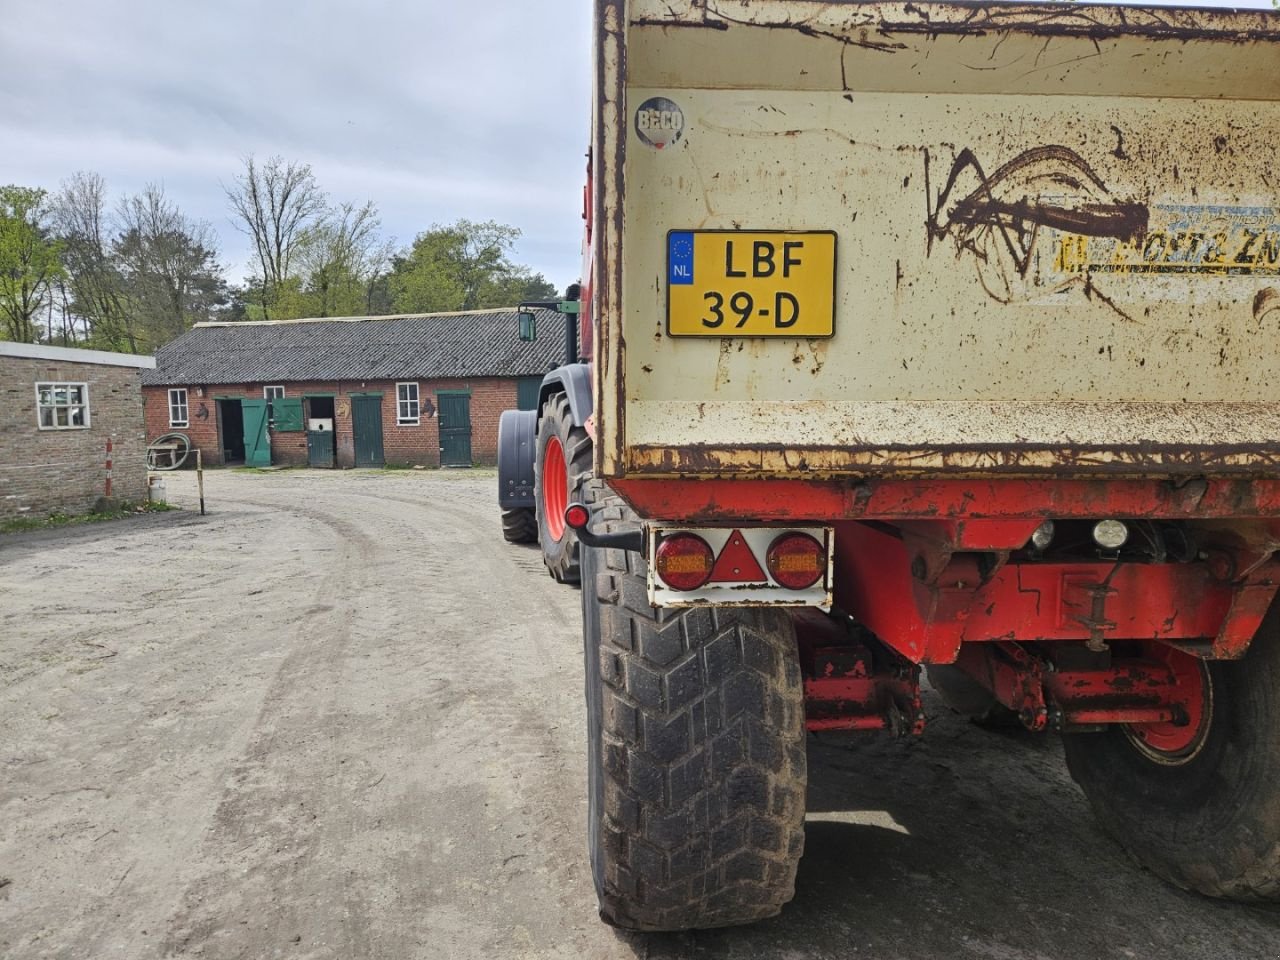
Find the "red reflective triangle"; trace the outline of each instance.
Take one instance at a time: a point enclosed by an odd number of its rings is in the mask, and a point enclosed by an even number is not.
[[[766,574],[752,552],[740,531],[734,530],[730,536],[715,563],[709,582],[767,582]]]

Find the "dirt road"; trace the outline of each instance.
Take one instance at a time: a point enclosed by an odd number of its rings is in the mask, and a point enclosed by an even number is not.
[[[747,929],[669,937],[620,936],[595,920],[586,851],[578,593],[546,578],[536,551],[501,544],[491,475],[295,471],[262,475],[222,472],[208,475],[209,517],[191,510],[110,524],[0,538],[0,956],[8,958],[515,958],[985,958],[989,960],[1280,958],[1280,912],[1218,903],[1174,891],[1135,866],[1096,830],[1080,794],[1066,777],[1055,740],[983,732],[929,701],[930,731],[918,742],[875,738],[812,742],[808,843],[796,900],[780,919]],[[170,477],[171,501],[194,506],[189,476]]]

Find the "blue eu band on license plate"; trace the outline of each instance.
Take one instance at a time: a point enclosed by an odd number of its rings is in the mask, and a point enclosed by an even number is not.
[[[667,234],[667,332],[672,336],[719,337],[830,337],[834,331],[836,233],[829,231],[672,230]]]
[[[694,252],[693,247],[694,234],[688,231],[673,231],[668,236],[668,245],[669,283],[673,285],[689,285],[693,283]]]

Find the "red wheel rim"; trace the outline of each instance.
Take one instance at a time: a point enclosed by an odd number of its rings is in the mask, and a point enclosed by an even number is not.
[[[1145,656],[1164,664],[1170,671],[1174,684],[1173,700],[1182,715],[1175,721],[1124,725],[1126,734],[1137,749],[1154,761],[1170,765],[1186,763],[1199,753],[1207,737],[1213,714],[1213,689],[1206,663],[1201,659],[1164,644],[1154,644]]]
[[[553,436],[549,441],[545,450],[542,480],[542,488],[546,526],[549,534],[558,542],[563,538],[565,531],[564,513],[568,505],[568,483],[566,463],[562,444],[559,438]]]

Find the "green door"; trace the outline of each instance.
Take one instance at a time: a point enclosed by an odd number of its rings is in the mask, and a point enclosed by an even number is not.
[[[271,466],[271,453],[268,435],[268,401],[264,399],[241,400],[243,423],[245,462],[246,466]]]
[[[517,409],[522,411],[537,410],[540,390],[543,377],[525,377],[517,380]]]
[[[454,394],[442,393],[438,395],[438,417],[441,451],[441,466],[472,466],[471,444],[471,426],[469,414],[469,394],[458,393]]]
[[[352,398],[353,437],[356,467],[379,467],[384,465],[382,414],[382,396],[357,396]]]

